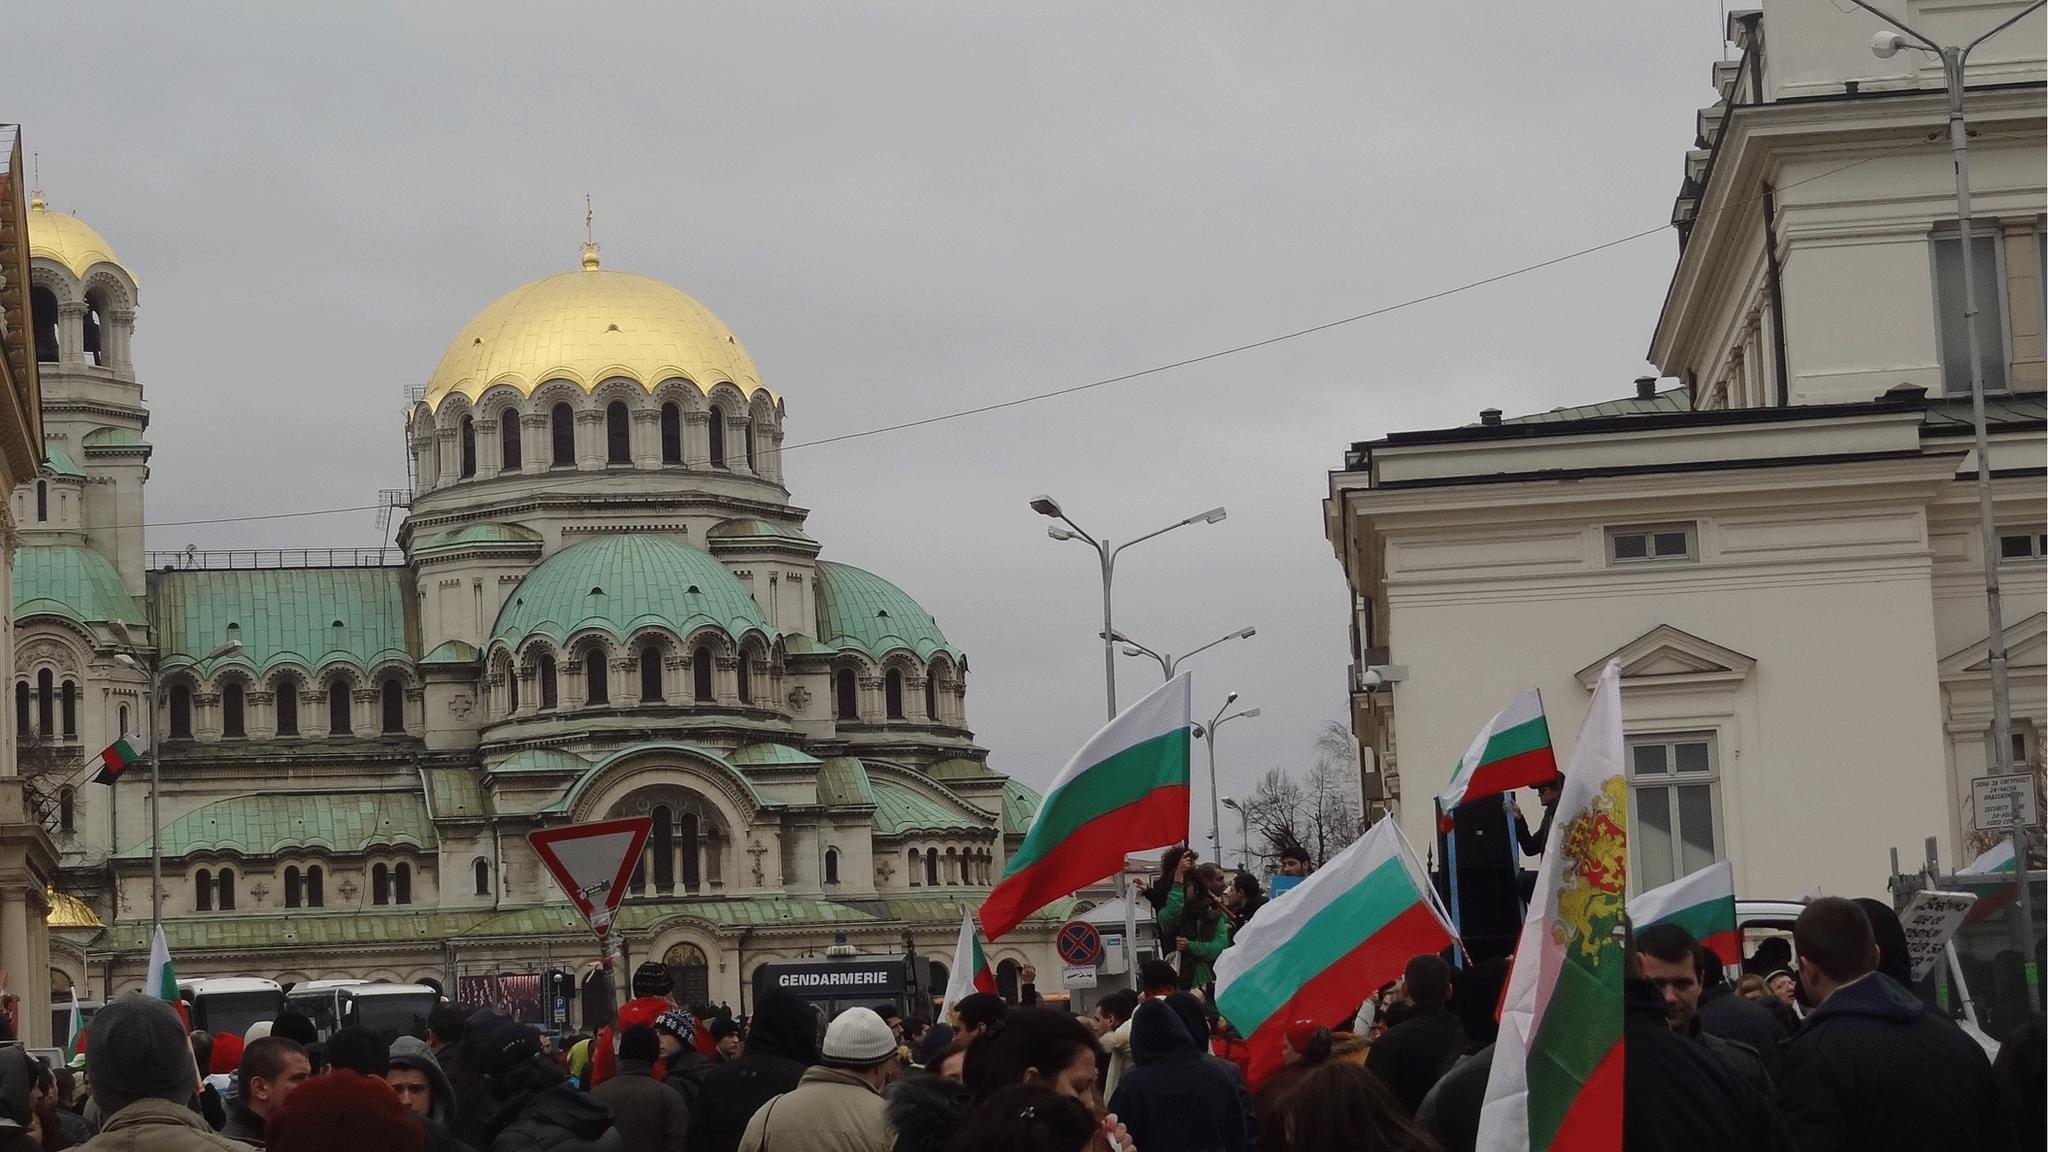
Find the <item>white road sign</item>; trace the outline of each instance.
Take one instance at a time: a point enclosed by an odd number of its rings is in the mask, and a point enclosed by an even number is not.
[[[1975,825],[1979,830],[1986,831],[2035,826],[2039,809],[2035,780],[2031,773],[2002,773],[1976,778],[1971,782]]]

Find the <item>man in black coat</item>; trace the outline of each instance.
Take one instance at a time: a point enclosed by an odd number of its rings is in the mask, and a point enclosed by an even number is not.
[[[1450,968],[1439,955],[1426,954],[1413,957],[1405,966],[1402,985],[1408,1008],[1400,1022],[1387,1030],[1367,1051],[1367,1066],[1385,1082],[1411,1116],[1419,1109],[1425,1096],[1468,1045],[1464,1030],[1447,1005],[1450,983]]]
[[[807,1067],[818,1062],[818,1016],[810,1004],[786,989],[774,989],[762,997],[756,1006],[741,1055],[734,1061],[717,1064],[704,1073],[698,1099],[691,1112],[689,1147],[693,1152],[735,1152],[751,1118],[770,1098],[794,1090]]]
[[[1705,1033],[1741,1043],[1754,1051],[1774,1085],[1780,1070],[1783,1046],[1791,1033],[1764,1003],[1738,995],[1723,975],[1720,960],[1713,951],[1701,947],[1698,966],[1703,986],[1697,1008],[1697,1020]]]
[[[1707,1047],[1670,1028],[1663,992],[1653,983],[1632,975],[1625,985],[1623,1129],[1622,1148],[1664,1152],[1788,1152],[1793,1146],[1765,1097]]]
[[[1133,1016],[1131,1044],[1135,1066],[1122,1077],[1107,1107],[1128,1128],[1136,1147],[1184,1152],[1248,1152],[1256,1146],[1258,1130],[1246,1089],[1233,1068],[1217,1066],[1200,1038],[1192,1035],[1182,1013],[1164,1000],[1142,1002]]]
[[[1665,1007],[1667,1024],[1672,1030],[1697,1041],[1750,1084],[1760,1096],[1769,1097],[1773,1085],[1757,1052],[1746,1044],[1704,1031],[1698,1009],[1703,993],[1703,978],[1699,946],[1687,930],[1674,923],[1661,923],[1648,926],[1634,935],[1637,973],[1658,989]]]
[[[1852,901],[1829,897],[1811,902],[1794,924],[1800,980],[1817,1006],[1785,1049],[1776,1101],[1798,1145],[1807,1152],[1923,1152],[1948,1149],[1997,1152],[2016,1146],[1984,1049],[1947,1019],[1929,1009],[1913,992],[1876,970],[1880,959],[1868,915]]]

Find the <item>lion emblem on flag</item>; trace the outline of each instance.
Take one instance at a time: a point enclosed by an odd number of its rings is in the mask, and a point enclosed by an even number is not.
[[[1554,939],[1561,947],[1575,945],[1585,961],[1597,967],[1603,945],[1613,941],[1613,932],[1622,922],[1625,909],[1626,837],[1626,783],[1618,776],[1607,779],[1591,805],[1573,817],[1565,831],[1563,850],[1564,873],[1558,892]]]

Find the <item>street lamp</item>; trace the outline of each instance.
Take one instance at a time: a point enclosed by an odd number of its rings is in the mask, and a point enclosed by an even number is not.
[[[1221,798],[1222,806],[1238,813],[1241,819],[1241,834],[1242,844],[1240,870],[1249,873],[1249,843],[1248,812],[1244,806],[1231,797],[1225,796]]]
[[[1161,653],[1134,640],[1119,632],[1109,632],[1105,638],[1125,646],[1122,654],[1127,657],[1142,655],[1150,656],[1161,665],[1165,680],[1171,680],[1180,663],[1206,650],[1234,639],[1249,639],[1256,635],[1256,627],[1248,627],[1227,634],[1200,646],[1180,656],[1176,657]]]
[[[153,649],[144,658],[133,635],[124,623],[116,621],[115,625],[129,650],[116,653],[114,658],[117,662],[144,672],[147,678],[149,702],[148,754],[150,787],[151,901],[152,938],[161,925],[163,900],[160,804],[160,756],[156,716],[159,705],[160,675],[160,655]],[[202,666],[241,650],[241,640],[229,640],[195,662],[195,666]]]
[[[1235,719],[1259,717],[1261,709],[1256,707],[1227,715],[1224,714],[1239,697],[1239,693],[1233,691],[1228,694],[1222,707],[1208,725],[1195,725],[1192,734],[1207,741],[1209,758],[1212,823],[1211,837],[1219,859],[1221,855],[1219,798],[1217,788],[1215,743],[1217,730],[1223,724]]]
[[[1115,557],[1123,550],[1178,528],[1198,523],[1214,524],[1226,518],[1226,509],[1220,506],[1186,518],[1113,547],[1107,539],[1098,540],[1069,518],[1054,498],[1042,494],[1029,501],[1030,508],[1041,515],[1060,521],[1065,527],[1056,524],[1047,526],[1047,535],[1058,541],[1082,540],[1097,551],[1101,567],[1103,590],[1103,625],[1104,661],[1108,717],[1112,719],[1117,715],[1115,684],[1115,641],[1110,638],[1115,632],[1112,620],[1112,582]]]

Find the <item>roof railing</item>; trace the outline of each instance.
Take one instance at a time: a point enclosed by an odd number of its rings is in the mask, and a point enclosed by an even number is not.
[[[406,562],[403,549],[391,547],[366,548],[212,550],[150,551],[145,554],[145,566],[151,571],[275,569],[280,568],[368,568],[401,566]]]

